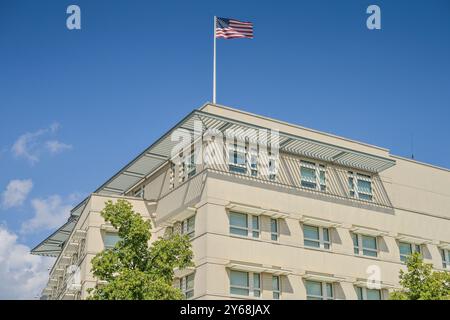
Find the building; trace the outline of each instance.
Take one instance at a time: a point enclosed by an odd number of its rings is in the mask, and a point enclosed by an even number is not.
[[[439,270],[450,269],[450,170],[391,155],[389,150],[222,106],[207,104],[188,115],[174,127],[72,210],[70,220],[31,251],[35,254],[57,257],[43,295],[50,299],[86,299],[88,288],[95,286],[97,282],[90,272],[90,260],[96,253],[114,244],[117,239],[114,229],[99,216],[106,200],[129,199],[136,211],[152,221],[152,240],[169,232],[183,232],[191,237],[195,259],[195,269],[176,270],[175,285],[179,285],[190,299],[386,299],[389,291],[398,287],[399,270],[405,268],[404,260],[411,252],[420,251],[426,261]]]

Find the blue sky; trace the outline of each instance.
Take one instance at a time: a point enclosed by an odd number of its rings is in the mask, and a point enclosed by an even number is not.
[[[37,294],[45,280],[48,260],[28,256],[26,252],[49,234],[60,221],[64,221],[70,208],[101,184],[191,110],[212,99],[212,20],[214,15],[254,21],[255,36],[253,40],[218,40],[218,95],[217,102],[305,126],[388,148],[392,154],[410,157],[413,139],[415,159],[450,169],[450,2],[445,0],[335,1],[155,1],[95,0],[49,1],[1,0],[0,5],[0,239],[8,245],[0,245],[0,258],[13,252],[22,257],[22,264],[0,266],[0,298],[29,298]],[[69,31],[66,27],[66,9],[72,3],[81,7],[82,29]],[[381,7],[382,30],[368,30],[366,8],[373,3]]]

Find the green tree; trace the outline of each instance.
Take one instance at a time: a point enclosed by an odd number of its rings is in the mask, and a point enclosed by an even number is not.
[[[151,224],[149,220],[145,221],[139,213],[134,212],[131,202],[119,199],[115,204],[111,201],[107,201],[100,215],[117,229],[120,239],[113,249],[104,250],[96,255],[92,260],[92,274],[104,283],[90,290],[90,299],[97,300],[177,300],[184,299],[182,292],[177,288],[173,287],[174,268],[182,269],[193,265],[193,255],[188,237],[174,234],[164,238],[160,238],[149,245]]]
[[[414,253],[406,260],[407,271],[400,270],[400,283],[403,288],[401,290],[395,291],[390,295],[390,299],[395,300],[450,300],[450,273],[445,271],[439,272],[432,270],[432,265],[423,262],[423,259],[420,254]]]

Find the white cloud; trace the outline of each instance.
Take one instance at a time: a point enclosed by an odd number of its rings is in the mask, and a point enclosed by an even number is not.
[[[48,230],[57,228],[66,222],[70,214],[70,211],[73,206],[74,197],[70,195],[67,201],[58,195],[53,195],[44,199],[33,199],[31,203],[35,213],[34,217],[23,222],[21,228],[21,233],[31,233],[42,230]]]
[[[50,140],[52,141],[47,141],[45,146],[49,151],[52,154],[57,154],[63,152],[63,151],[72,149],[72,146],[58,141],[56,140]]]
[[[54,259],[31,255],[29,247],[22,244],[17,243],[17,235],[8,231],[5,227],[0,225],[0,299],[33,299],[40,295],[48,280],[48,270],[53,263]]]
[[[22,205],[26,199],[33,186],[32,180],[29,179],[25,180],[11,180],[8,184],[5,191],[2,194],[2,207],[5,208],[17,207]]]
[[[60,127],[60,123],[54,123],[47,128],[41,129],[33,133],[28,132],[22,135],[16,140],[11,149],[12,153],[17,157],[22,157],[29,161],[29,163],[33,165],[39,161],[42,153],[46,151],[50,152],[52,154],[56,154],[61,152],[72,148],[72,146],[53,139],[54,140],[48,140],[44,137],[56,134]]]

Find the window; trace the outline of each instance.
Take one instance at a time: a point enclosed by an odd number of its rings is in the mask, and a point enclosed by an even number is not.
[[[316,189],[317,184],[316,183],[316,171],[315,164],[311,162],[303,161],[301,161],[301,171],[300,169],[301,177],[301,186],[307,188]]]
[[[372,192],[372,180],[370,176],[350,171],[348,173],[349,192],[349,196],[368,201],[372,201],[373,197]]]
[[[273,299],[275,300],[279,300],[280,298],[281,293],[280,286],[280,277],[278,276],[272,276],[272,285]]]
[[[334,299],[333,287],[332,283],[323,282],[315,281],[308,281],[310,280],[306,281],[307,300],[330,300]]]
[[[330,243],[329,228],[306,225],[303,226],[304,240],[304,245],[308,247],[320,248],[325,249],[330,249],[331,241]]]
[[[237,212],[229,212],[230,229],[230,233],[236,235],[248,237],[250,234],[254,238],[259,238],[260,232],[260,224],[259,217]]]
[[[269,159],[268,166],[269,180],[273,180],[272,181],[276,180],[277,172],[277,157],[273,155],[269,152]]]
[[[307,161],[301,161],[301,167],[300,171],[301,179],[301,186],[307,188],[319,190],[325,192],[326,190],[326,166]]]
[[[251,176],[256,177],[258,176],[258,152],[257,148],[251,148],[250,151],[250,164]]]
[[[113,232],[105,232],[103,238],[104,245],[105,249],[113,249],[118,241],[120,240],[120,238],[118,234]]]
[[[357,294],[358,298],[358,300],[381,300],[382,298],[381,290],[375,289],[370,289],[363,287],[356,287]]]
[[[371,236],[352,233],[352,236],[354,248],[354,254],[358,255],[362,255],[361,254],[365,256],[376,257],[378,256],[377,239],[376,237]]]
[[[261,277],[259,273],[247,272],[232,270],[230,270],[230,293],[236,295],[241,295],[259,297],[261,296]]]
[[[189,299],[193,297],[194,295],[194,277],[195,277],[194,273],[191,274],[186,276],[179,279],[179,287],[180,289],[183,293],[185,295],[186,299]]]
[[[229,170],[232,172],[244,174],[247,173],[246,153],[246,147],[235,143],[235,144],[229,146],[228,152],[229,158]]]
[[[193,238],[195,235],[195,215],[181,222],[181,234],[186,235],[188,235],[189,238]]]
[[[443,264],[443,268],[448,269],[450,269],[450,250],[445,249],[441,249],[441,252]]]
[[[276,219],[271,218],[270,220],[271,224],[271,240],[274,241],[278,241],[278,220]]]
[[[140,188],[134,191],[134,197],[143,198],[144,198],[144,188],[142,185]]]
[[[407,258],[414,252],[421,253],[421,247],[420,245],[403,242],[399,242],[400,259],[402,262],[406,262]]]
[[[187,156],[185,160],[187,169],[187,174],[188,178],[189,178],[195,175],[196,173],[195,154],[195,151],[193,150],[191,150],[190,154]]]

